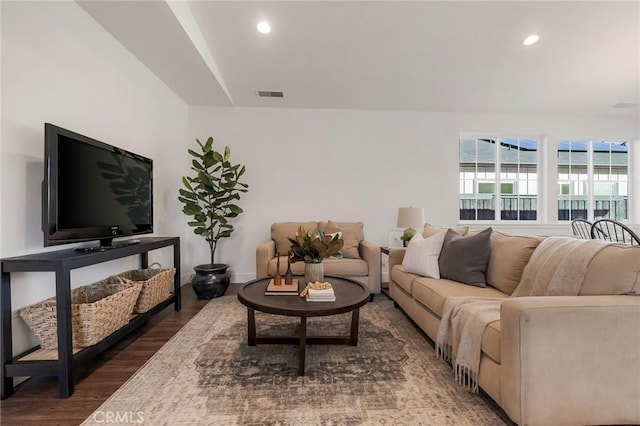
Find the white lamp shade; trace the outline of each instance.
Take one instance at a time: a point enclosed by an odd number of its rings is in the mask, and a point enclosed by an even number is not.
[[[425,222],[424,209],[415,207],[405,207],[403,208],[399,208],[398,212],[397,223],[397,228],[416,228],[418,229],[423,227]]]

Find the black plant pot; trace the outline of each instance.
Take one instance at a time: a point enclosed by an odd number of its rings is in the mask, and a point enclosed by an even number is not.
[[[228,288],[230,281],[230,274],[227,270],[229,266],[225,264],[201,264],[203,265],[198,265],[193,268],[196,274],[192,276],[191,282],[193,290],[199,299],[210,299],[222,296]]]

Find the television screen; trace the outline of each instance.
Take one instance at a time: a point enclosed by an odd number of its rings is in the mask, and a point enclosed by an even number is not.
[[[102,246],[112,246],[112,238],[153,232],[152,160],[133,153],[50,124],[45,123],[45,172],[43,208],[43,225],[46,245],[95,240],[100,240]]]

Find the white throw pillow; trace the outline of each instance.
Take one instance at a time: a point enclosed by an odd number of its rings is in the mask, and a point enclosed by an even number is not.
[[[402,263],[404,272],[412,273],[427,277],[439,279],[440,275],[438,261],[443,245],[444,239],[446,232],[442,231],[425,239],[421,234],[416,233],[409,243]]]

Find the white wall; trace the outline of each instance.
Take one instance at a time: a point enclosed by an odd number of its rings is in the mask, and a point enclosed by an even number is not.
[[[74,2],[2,2],[2,87],[0,255],[6,257],[44,251],[41,224],[40,184],[43,178],[44,122],[49,122],[154,159],[154,215],[155,235],[176,236],[186,231],[176,199],[181,170],[187,166],[185,146],[188,135],[187,105]],[[54,273],[12,273],[12,301],[14,310],[55,295]],[[95,282],[111,274],[138,267],[136,256],[126,259],[72,271],[72,286]],[[29,347],[27,332],[21,321],[14,321],[14,353]],[[169,264],[173,261],[170,248],[151,253],[151,260]]]
[[[637,139],[639,131],[636,120],[628,119],[464,114],[376,111],[190,107],[189,120],[190,141],[214,136],[219,148],[229,144],[232,152],[231,160],[247,165],[246,181],[251,187],[240,203],[245,211],[234,223],[237,229],[232,237],[222,241],[217,261],[231,264],[235,282],[250,279],[255,275],[255,246],[268,238],[272,222],[307,220],[359,220],[364,222],[366,239],[386,246],[389,232],[395,230],[397,207],[410,205],[424,207],[428,222],[443,226],[455,225],[458,220],[458,140],[461,132],[496,132],[517,136],[540,136],[553,143],[559,138],[583,136]],[[558,235],[571,233],[567,224],[517,226],[499,225],[502,230],[524,234]],[[198,264],[206,261],[205,242],[193,235],[182,242],[183,253]],[[555,153],[547,152],[547,160],[555,162]],[[555,192],[555,184],[549,183],[548,188]]]

